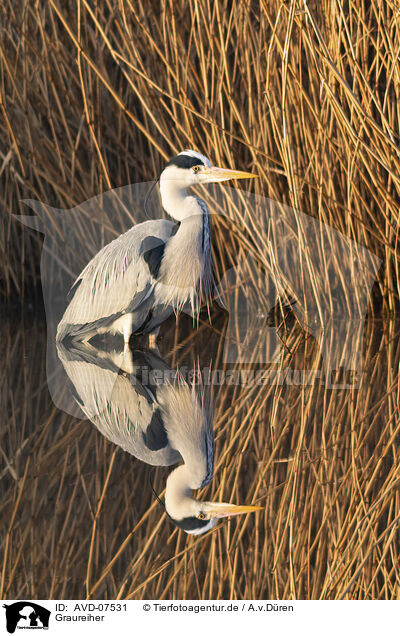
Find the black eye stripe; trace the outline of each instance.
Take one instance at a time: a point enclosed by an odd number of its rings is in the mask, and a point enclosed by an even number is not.
[[[178,155],[170,160],[166,165],[166,167],[171,166],[169,165],[174,165],[181,168],[188,169],[192,168],[196,166],[201,166],[205,164],[198,158],[187,155]]]
[[[189,517],[178,521],[172,518],[171,518],[175,525],[182,529],[187,531],[199,529],[205,526],[209,523],[209,520],[204,519],[200,519],[196,517]]]

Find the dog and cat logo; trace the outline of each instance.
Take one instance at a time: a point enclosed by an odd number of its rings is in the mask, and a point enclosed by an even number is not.
[[[15,633],[16,629],[48,629],[50,616],[51,612],[47,609],[36,603],[29,601],[22,601],[4,605],[6,616],[6,624],[7,632],[11,634]]]

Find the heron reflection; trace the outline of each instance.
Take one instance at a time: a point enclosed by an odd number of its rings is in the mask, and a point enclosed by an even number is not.
[[[142,461],[155,466],[170,466],[184,461],[169,474],[166,482],[165,501],[165,510],[173,522],[187,533],[201,534],[212,528],[219,518],[242,514],[261,509],[257,506],[241,506],[217,502],[202,502],[193,498],[192,491],[205,487],[213,479],[214,463],[214,445],[212,409],[208,401],[176,373],[175,375],[156,352],[150,351],[112,351],[101,350],[92,344],[71,340],[68,347],[61,343],[57,345],[58,355],[72,384],[75,399],[83,412],[105,437]]]

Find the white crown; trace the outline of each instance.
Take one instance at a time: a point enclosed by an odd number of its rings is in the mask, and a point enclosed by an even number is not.
[[[203,155],[200,153],[194,150],[187,149],[183,151],[177,156],[182,155],[187,155],[197,159],[209,167],[211,166],[211,163],[208,158]]]

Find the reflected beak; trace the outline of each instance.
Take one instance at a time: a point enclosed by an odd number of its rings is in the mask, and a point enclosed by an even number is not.
[[[254,174],[246,172],[216,167],[205,167],[201,173],[203,182],[210,183],[224,181],[234,179],[241,179],[256,178],[259,176]]]
[[[203,507],[203,511],[209,514],[211,518],[222,518],[226,517],[239,515],[257,511],[263,509],[263,507],[257,506],[238,505],[223,503],[215,503],[207,502]]]

